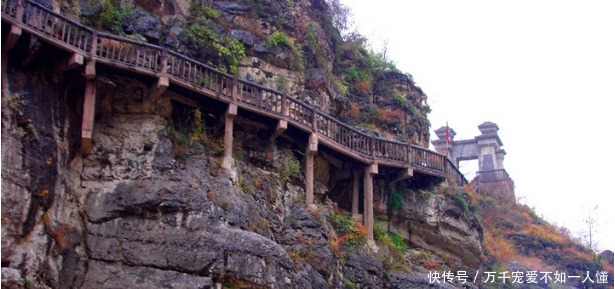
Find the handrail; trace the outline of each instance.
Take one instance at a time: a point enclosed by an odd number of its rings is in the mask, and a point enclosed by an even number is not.
[[[367,159],[397,163],[403,166],[410,166],[440,176],[452,178],[460,185],[468,182],[446,156],[419,146],[378,137],[363,132],[329,115],[319,111],[316,107],[279,91],[236,77],[166,48],[99,31],[53,11],[31,0],[2,0],[2,18],[28,27],[33,33],[63,44],[62,48],[75,49],[84,56],[128,69],[135,68],[140,72],[167,75],[175,81],[193,88],[202,93],[229,100],[258,111],[272,113],[278,116],[330,140],[342,147],[354,152]]]

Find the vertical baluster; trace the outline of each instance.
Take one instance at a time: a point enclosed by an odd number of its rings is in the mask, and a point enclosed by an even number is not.
[[[180,78],[187,81],[188,80],[186,76],[187,63],[186,62],[184,59],[182,59],[179,61],[180,67],[179,65],[180,73]]]
[[[80,30],[78,31],[80,31],[79,36],[78,47],[79,49],[83,49],[84,48],[83,45],[84,35],[85,35],[84,31]]]
[[[130,57],[133,53],[133,51],[134,47],[130,45],[125,47],[127,49],[123,49],[121,53],[121,57],[122,57],[121,61],[125,63],[129,63],[130,61]],[[118,43],[120,43],[119,40]]]
[[[111,51],[111,56],[110,58],[115,61],[119,59],[118,55],[119,53],[118,48],[116,44],[111,42],[112,40],[113,39],[106,38],[104,39],[108,40],[107,45],[109,46],[108,49],[109,50]]]
[[[77,46],[78,40],[79,28],[75,26],[73,26],[73,30],[72,33],[69,34],[69,38],[71,36],[72,40],[70,44],[71,45],[75,47]]]
[[[69,42],[70,34],[71,34],[72,26],[65,22],[65,33],[63,35],[62,39],[60,39],[62,42],[67,43]]]
[[[129,62],[133,63],[137,66],[145,67],[145,61],[146,51],[139,45],[134,45],[133,48]]]
[[[68,26],[67,32],[64,39],[60,40],[63,42],[69,45],[71,45],[71,37],[74,32],[73,31],[74,27],[67,22],[67,28]]]
[[[56,20],[52,21],[51,28],[52,33],[53,37],[57,39],[58,35],[57,30],[56,32],[57,27],[57,23],[60,22],[61,24],[62,20],[58,19],[54,19]]]
[[[47,28],[47,24],[50,16],[50,13],[46,12],[44,12],[44,20],[42,17],[42,31],[46,34],[52,35],[52,31],[48,32],[46,28]]]
[[[124,63],[126,63],[128,58],[127,59],[127,55],[128,55],[131,53],[132,47],[129,46],[117,45],[120,46],[119,60]],[[119,45],[120,43],[120,42],[116,40]]]
[[[64,41],[65,36],[67,27],[65,26],[67,26],[67,22],[66,21],[62,21],[62,30],[60,40],[63,41]]]

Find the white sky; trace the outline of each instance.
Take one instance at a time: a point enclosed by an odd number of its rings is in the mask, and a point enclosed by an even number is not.
[[[433,131],[446,123],[457,132],[456,140],[471,138],[479,134],[477,126],[485,121],[497,122],[506,152],[505,167],[515,182],[517,196],[549,221],[568,228],[577,236],[587,227],[581,222],[591,213],[596,219],[598,248],[615,250],[614,218],[615,172],[614,139],[611,132],[614,125],[615,73],[615,1],[500,1],[378,0],[342,0],[352,11],[354,22],[360,33],[368,37],[377,51],[381,51],[382,44],[387,40],[387,55],[402,71],[411,73],[417,83],[428,96],[428,102],[431,107],[432,139],[436,137]],[[472,178],[476,164],[462,164],[462,170]]]

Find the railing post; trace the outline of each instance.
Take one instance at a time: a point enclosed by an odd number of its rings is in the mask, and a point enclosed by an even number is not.
[[[371,140],[371,155],[374,159],[376,155],[376,149],[375,145],[376,143],[375,139],[375,135],[373,134],[372,133]]]
[[[312,106],[312,130],[315,132],[317,132],[317,114],[316,107]]]
[[[281,114],[284,116],[288,116],[287,105],[286,103],[287,99],[288,96],[286,94],[282,94],[281,97]]]
[[[232,83],[231,96],[234,103],[237,99],[238,95],[238,79],[237,75],[234,75],[233,78]]]
[[[92,40],[90,50],[90,57],[95,57],[97,52],[98,36],[98,32],[97,30],[93,30],[92,33]]]
[[[23,21],[24,7],[23,0],[18,0],[15,12],[15,18],[18,22],[23,23],[25,23],[24,19]]]
[[[160,64],[161,65],[160,69],[160,73],[164,75],[165,74],[167,74],[168,58],[168,50],[166,47],[162,47],[162,52]]]
[[[405,148],[406,152],[405,153],[405,162],[410,163],[411,163],[410,158],[411,160],[410,151],[410,144],[408,143],[406,143]]]

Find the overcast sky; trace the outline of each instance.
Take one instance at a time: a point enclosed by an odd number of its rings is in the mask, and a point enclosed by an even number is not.
[[[506,153],[504,166],[515,182],[517,197],[549,221],[568,228],[577,236],[588,229],[581,222],[590,215],[597,221],[596,235],[600,249],[615,249],[614,219],[615,179],[615,164],[613,131],[615,108],[615,1],[486,1],[342,0],[351,9],[356,28],[371,41],[375,51],[381,51],[383,43],[388,42],[387,56],[402,70],[412,74],[415,81],[426,93],[432,112],[429,116],[432,126],[431,132],[448,122],[457,133],[456,140],[471,138],[479,134],[477,126],[485,121],[497,122]],[[462,170],[470,179],[478,166],[474,163],[462,163]]]

